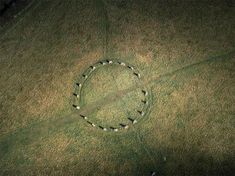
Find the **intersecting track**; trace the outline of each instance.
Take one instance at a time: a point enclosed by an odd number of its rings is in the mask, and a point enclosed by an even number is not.
[[[38,121],[29,123],[25,126],[16,129],[4,134],[1,134],[0,143],[0,149],[5,152],[0,153],[0,158],[8,157],[7,153],[13,149],[16,145],[18,148],[26,144],[24,141],[28,141],[33,142],[39,139],[43,136],[47,136],[48,134],[52,134],[59,129],[63,128],[66,125],[72,124],[78,120],[78,115],[76,111],[67,114],[52,118]],[[195,68],[202,65],[209,65],[218,62],[229,60],[234,60],[230,63],[234,63],[235,50],[230,51],[213,57],[209,57],[198,62],[189,65],[183,66],[179,68],[152,78],[150,81],[144,82],[148,87],[153,86],[161,86],[161,83],[166,82],[174,75],[178,75],[190,69]],[[146,153],[154,162],[154,157],[152,156],[150,150],[144,146],[148,146],[144,142],[141,133],[139,133],[138,129],[134,129],[138,136],[136,136],[141,145],[141,147],[145,148]],[[111,96],[104,97],[104,99],[109,101],[98,100],[93,103],[97,105],[104,104],[108,104]],[[127,92],[131,91],[137,87],[133,87],[122,91],[124,95]],[[151,102],[151,107],[154,107],[154,102],[155,101]],[[91,107],[85,107],[85,109],[89,109]],[[147,113],[151,113],[149,109]],[[3,148],[7,146],[7,148]]]
[[[73,95],[76,99],[74,102],[73,106],[77,111],[78,109],[80,117],[86,121],[92,127],[96,127],[97,129],[101,129],[104,131],[112,131],[116,132],[121,130],[128,129],[131,124],[136,124],[139,120],[140,118],[144,117],[147,112],[149,108],[150,103],[149,102],[149,94],[147,89],[139,85],[144,85],[140,83],[141,81],[141,77],[142,77],[138,70],[133,66],[124,62],[115,60],[103,60],[91,66],[84,72],[79,80],[79,82],[76,82],[76,87],[74,92]],[[136,109],[137,116],[131,116],[128,112],[125,112],[128,120],[128,123],[126,123],[120,122],[118,127],[114,127],[114,125],[108,126],[101,125],[94,122],[88,117],[89,111],[84,110],[81,110],[81,98],[83,95],[81,89],[82,91],[83,86],[91,75],[93,75],[94,71],[103,67],[108,66],[106,65],[112,66],[110,65],[115,65],[128,69],[133,76],[137,78],[135,87],[141,87],[141,93],[144,97],[145,98],[139,100],[139,104],[143,105],[141,109]],[[121,96],[125,95],[127,91],[131,91],[128,89],[126,90],[121,90],[111,94],[111,102],[113,102]],[[90,104],[89,106],[89,110],[92,111],[94,110]],[[123,102],[123,107],[128,107],[124,101]],[[115,81],[116,82],[115,78],[112,75],[112,77]],[[97,105],[93,107],[97,108]]]

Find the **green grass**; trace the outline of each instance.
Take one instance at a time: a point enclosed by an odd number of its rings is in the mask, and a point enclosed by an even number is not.
[[[1,28],[0,37],[0,175],[149,175],[152,170],[156,171],[157,175],[232,175],[234,171],[234,149],[235,85],[234,81],[235,73],[235,39],[234,6],[229,5],[229,1],[216,1],[212,3],[203,1],[131,1],[96,0],[84,1],[77,0],[65,1],[49,1],[43,0],[34,4],[13,21]],[[118,125],[128,115],[134,116],[134,110],[141,106],[138,101],[144,97],[140,90],[144,87],[148,89],[150,106],[146,115],[135,125],[126,130],[117,132],[106,132],[92,127],[79,117],[79,113],[71,105],[75,103],[81,103],[81,110],[89,113],[90,118],[104,125]],[[112,58],[126,62],[134,66],[143,76],[140,83],[126,68],[106,66],[96,70],[87,80],[81,90],[82,98],[80,102],[72,94],[77,91],[75,83],[80,81],[81,77],[88,67],[106,58]],[[118,93],[122,90],[126,90],[120,97]]]

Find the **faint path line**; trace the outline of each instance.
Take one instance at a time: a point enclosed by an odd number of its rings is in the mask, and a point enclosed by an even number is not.
[[[34,10],[39,6],[42,1],[32,0],[25,8],[18,13],[17,12],[17,16],[22,15],[25,11],[25,13],[20,19],[20,16],[17,22],[8,29],[7,28],[5,32],[4,29],[4,27],[2,33],[4,34],[0,37],[0,41],[2,41],[4,37],[21,23],[24,18],[28,15],[28,13]],[[35,4],[34,8],[32,8],[30,9],[31,5],[32,7],[34,3],[38,3],[36,4]],[[30,10],[28,10],[29,8]],[[27,10],[27,14],[26,12]]]
[[[104,40],[105,47],[104,45],[105,49],[105,53],[104,57],[108,55],[109,51],[108,52],[109,37],[109,29],[107,24],[109,23],[108,16],[108,14],[107,9],[103,0],[101,0],[103,4],[104,13],[104,17],[105,29],[105,37],[104,35],[105,39],[104,38],[105,42]]]
[[[189,69],[193,67],[201,65],[206,63],[210,63],[214,61],[221,60],[226,60],[231,59],[231,57],[235,55],[235,49],[231,51],[230,52],[224,53],[218,56],[210,57],[204,60],[191,64],[184,66],[180,68],[167,73],[165,73],[154,78],[149,81],[144,82],[147,84],[150,84],[151,82],[158,81],[161,79],[163,79],[167,77],[172,76],[178,73],[179,72]]]
[[[175,70],[168,73],[163,74],[159,76],[159,79],[154,79],[151,81],[157,81],[161,82],[161,79],[164,79],[166,77],[172,76],[178,73],[179,72],[183,72],[185,70],[195,67],[199,66],[206,63],[208,64],[213,63],[217,61],[227,60],[230,59],[235,59],[231,57],[233,57],[235,53],[235,50],[233,50],[231,51],[218,56],[211,57],[202,61],[191,64]],[[134,125],[133,126],[134,130],[136,134],[136,138],[137,138],[140,144],[142,144],[142,147],[146,152],[150,159],[154,162],[155,166],[157,166],[157,165],[156,161],[154,157],[152,157],[150,150],[148,150],[145,146],[144,140],[143,139],[143,135],[141,138],[140,134]],[[214,102],[212,102],[206,106],[205,109],[206,109]],[[152,82],[150,81],[148,81],[147,84]],[[155,101],[155,103],[153,105],[157,103]],[[222,87],[221,85],[220,87]],[[235,72],[235,69],[234,70]],[[222,83],[223,85],[223,82]]]
[[[145,151],[149,158],[151,159],[155,166],[157,166],[157,163],[155,159],[154,160],[154,156],[153,158],[149,150],[146,148],[144,143],[140,136],[139,132],[138,131],[135,126],[134,124],[132,127],[133,128],[136,135],[136,137],[142,147]]]
[[[103,53],[103,57],[107,57],[107,56],[109,52],[108,52],[109,32],[109,28],[107,24],[109,23],[108,16],[108,14],[106,6],[104,1],[102,0],[97,0],[96,2],[98,5],[97,9],[98,7],[98,12],[101,13],[102,17],[101,20],[101,24],[102,30],[101,30],[104,34],[102,36]]]
[[[98,107],[100,107],[109,103],[111,103],[117,100],[127,93],[136,90],[131,88],[133,87],[129,88],[128,88],[124,90],[122,90],[115,92],[115,94],[112,93],[88,105],[84,108],[81,108],[80,112],[81,112],[88,115],[90,111],[91,112]],[[89,108],[86,108],[87,107]]]
[[[121,105],[124,110],[125,110],[125,113],[128,117],[129,115],[129,113],[126,107],[127,107],[126,102],[122,99],[121,98],[122,105]],[[110,72],[111,75],[115,83],[115,85],[117,89],[118,90],[119,90],[117,82],[112,72]]]
[[[38,125],[46,123],[49,121],[58,123],[59,124],[51,123],[53,127],[58,127],[63,126],[63,122],[70,123],[74,122],[74,120],[78,120],[81,118],[78,118],[80,112],[81,114],[83,110],[89,112],[93,109],[111,102],[115,101],[115,99],[117,99],[122,95],[131,91],[135,90],[136,86],[135,88],[130,87],[130,88],[118,92],[114,95],[109,95],[89,105],[88,106],[87,104],[88,108],[81,109],[79,113],[77,112],[78,111],[73,111],[65,116],[51,119],[48,119],[36,122],[30,123],[29,124],[4,134],[0,135],[0,138],[4,138],[8,135],[17,133],[26,128],[30,128],[30,125]],[[235,50],[228,52],[218,56],[208,58],[208,59],[195,63],[188,65],[173,71],[161,75],[145,83],[151,83],[157,81],[157,83],[159,83],[163,81],[167,81],[166,78],[175,74],[180,73],[180,72],[196,66],[198,66],[202,64],[220,60],[225,59],[227,60],[233,58],[231,57],[235,55]]]

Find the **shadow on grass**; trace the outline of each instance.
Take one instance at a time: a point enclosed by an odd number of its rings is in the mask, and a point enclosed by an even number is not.
[[[36,175],[40,173],[42,175],[50,175],[54,173],[59,173],[62,175],[118,175],[150,176],[153,171],[158,175],[180,176],[184,175],[191,176],[197,176],[201,175],[212,176],[230,176],[235,172],[235,168],[234,155],[226,155],[221,159],[217,159],[206,152],[202,152],[194,149],[188,151],[172,148],[163,148],[161,149],[152,149],[152,151],[156,157],[156,164],[153,164],[150,160],[146,160],[144,155],[140,155],[137,160],[133,160],[130,158],[125,158],[125,163],[129,163],[131,167],[124,174],[122,169],[126,167],[122,165],[115,160],[112,161],[112,166],[108,166],[103,170],[98,169],[97,164],[103,160],[99,158],[99,162],[91,160],[89,162],[89,167],[88,171],[84,163],[72,162],[64,162],[56,166],[55,165],[45,164],[44,166],[26,165],[22,167],[14,167],[7,170],[1,167],[2,171],[0,175],[24,175],[28,172],[32,175]],[[114,171],[113,169],[113,163],[117,164]],[[85,174],[83,171],[86,169]]]
[[[150,176],[150,171],[155,171],[157,175],[186,175],[194,176],[198,175],[221,176],[227,176],[231,175],[235,172],[235,168],[234,155],[228,155],[222,156],[224,157],[220,159],[216,159],[215,160],[216,156],[212,156],[205,151],[203,152],[197,150],[192,148],[192,149],[188,151],[176,149],[175,149],[173,145],[171,149],[166,148],[158,149],[152,149],[151,153],[154,153],[154,156],[158,156],[158,158],[155,158],[156,162],[156,166],[149,164],[151,163],[141,162],[140,160],[140,166],[139,174],[136,175],[147,175],[148,171]]]

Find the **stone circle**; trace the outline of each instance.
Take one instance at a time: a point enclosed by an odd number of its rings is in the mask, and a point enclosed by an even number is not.
[[[145,117],[148,111],[150,103],[149,104],[150,99],[149,92],[146,88],[141,87],[141,94],[144,96],[139,101],[140,104],[144,104],[142,109],[136,109],[136,116],[128,116],[125,118],[129,120],[128,121],[127,123],[120,122],[118,126],[115,127],[111,125],[107,126],[106,126],[93,122],[87,115],[80,112],[83,107],[82,107],[81,103],[81,99],[83,96],[81,91],[87,80],[92,76],[95,71],[103,67],[116,65],[117,66],[123,67],[127,69],[132,74],[137,78],[140,83],[142,78],[143,77],[137,69],[136,67],[123,61],[115,60],[107,59],[109,60],[102,60],[92,65],[83,73],[79,79],[75,84],[75,90],[73,94],[73,96],[76,100],[74,101],[73,108],[78,111],[80,117],[88,124],[93,128],[96,128],[102,130],[106,132],[107,131],[119,132],[120,131],[129,129],[130,126],[135,124],[138,123],[140,119]]]

